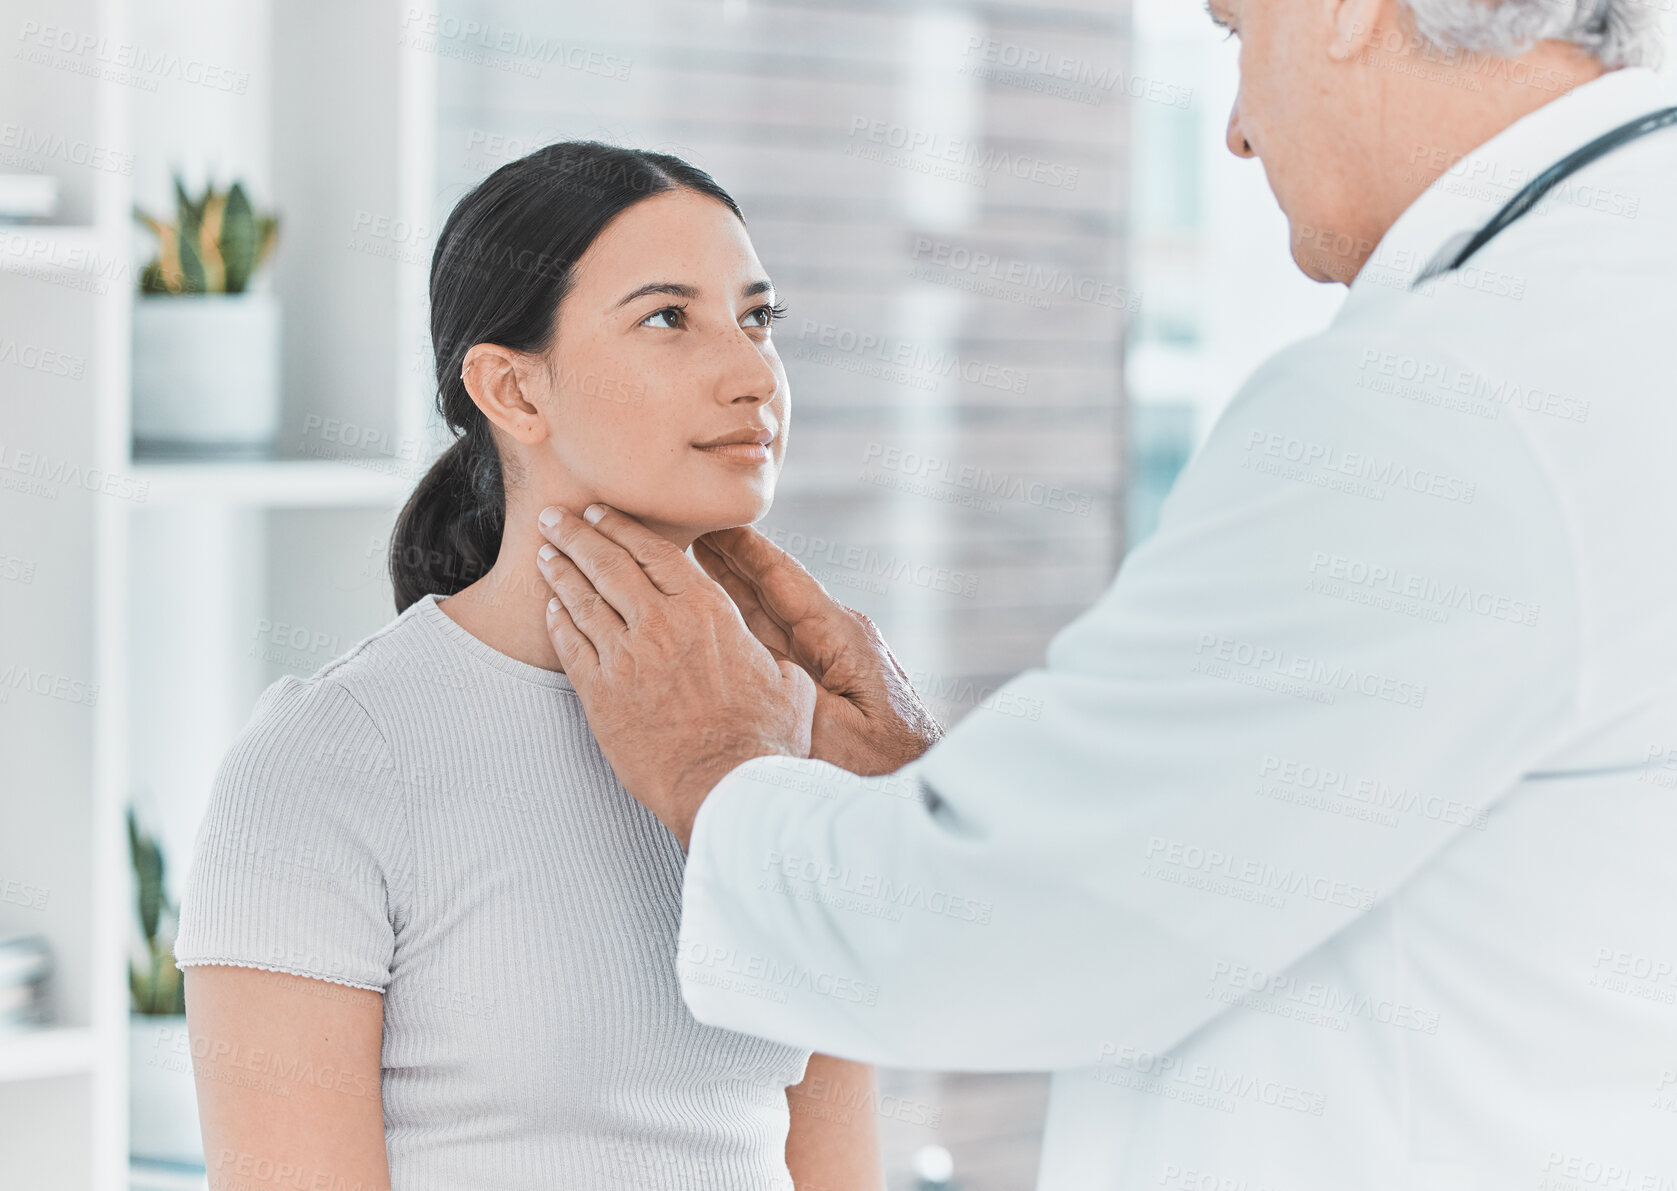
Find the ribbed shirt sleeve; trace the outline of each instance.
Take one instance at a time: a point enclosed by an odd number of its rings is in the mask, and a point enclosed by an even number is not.
[[[301,680],[286,676],[267,689],[247,725],[218,768],[208,809],[200,827],[182,900],[176,950],[177,965],[222,964],[281,971],[382,992],[389,979],[394,950],[393,906],[408,875],[411,852],[392,755],[376,725],[349,691],[329,677]]]

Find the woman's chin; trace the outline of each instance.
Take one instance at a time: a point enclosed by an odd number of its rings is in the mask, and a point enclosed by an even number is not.
[[[696,537],[706,533],[754,523],[767,515],[772,504],[772,496],[753,493],[743,499],[701,503],[695,500],[685,511],[679,522]]]
[[[693,540],[706,534],[752,524],[764,514],[760,513],[755,515],[745,515],[706,522],[690,527],[688,531]],[[763,513],[767,512],[766,508]]]
[[[642,513],[624,509],[658,534],[685,546],[704,534],[755,523],[768,513],[770,501],[753,501],[734,508],[725,507],[696,511],[690,507],[677,516],[661,517],[649,510]]]

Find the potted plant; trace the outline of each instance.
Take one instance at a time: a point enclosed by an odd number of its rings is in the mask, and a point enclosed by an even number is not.
[[[265,456],[272,453],[279,415],[279,307],[271,294],[249,289],[254,275],[273,253],[278,221],[270,214],[258,214],[240,182],[220,191],[212,181],[195,200],[175,177],[176,214],[169,222],[136,210],[135,216],[157,239],[157,255],[141,270],[133,327],[133,435],[135,456]]]
[[[136,1157],[174,1163],[199,1163],[203,1158],[181,972],[175,966],[173,947],[179,910],[167,897],[164,855],[155,837],[141,830],[130,807],[128,822],[141,944],[130,966],[131,1013],[130,1024],[130,1151]]]

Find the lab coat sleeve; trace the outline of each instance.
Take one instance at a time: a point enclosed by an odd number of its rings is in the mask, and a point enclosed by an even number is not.
[[[915,764],[887,778],[861,778],[817,761],[765,757],[737,768],[714,789],[697,816],[685,876],[678,970],[686,1002],[700,1021],[860,1060],[948,1069],[1054,1069],[1095,1063],[1125,1047],[1161,1054],[1225,1009],[1213,977],[1237,963],[1276,973],[1370,912],[1457,835],[1487,828],[1497,799],[1567,732],[1574,716],[1579,617],[1564,516],[1541,460],[1510,417],[1481,417],[1372,384],[1378,361],[1416,348],[1329,332],[1272,358],[1237,395],[1167,501],[1156,534],[1132,553],[1102,600],[1052,640],[1044,666],[1016,677]]]

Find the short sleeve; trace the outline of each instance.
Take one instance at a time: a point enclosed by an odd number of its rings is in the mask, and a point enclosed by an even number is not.
[[[288,676],[266,690],[249,723],[217,769],[209,807],[199,828],[181,906],[175,952],[178,966],[221,964],[281,971],[382,992],[388,982],[394,950],[392,891],[401,881],[408,848],[404,812],[397,799],[393,757],[376,725],[350,693],[328,677],[305,681]]]

